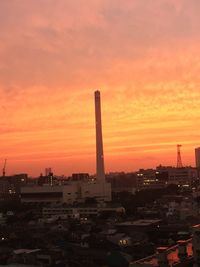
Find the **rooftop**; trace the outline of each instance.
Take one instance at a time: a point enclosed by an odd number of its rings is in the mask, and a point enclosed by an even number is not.
[[[169,265],[170,266],[177,266],[181,263],[180,259],[178,255],[178,245],[175,245],[175,246],[168,248],[166,248],[165,253],[167,253],[167,257]],[[157,267],[159,266],[158,258],[158,254],[156,253],[146,258],[141,259],[130,264],[130,267],[147,264],[148,266]],[[186,262],[192,260],[193,256],[192,243],[192,239],[190,239],[186,241],[183,242],[186,242],[187,250],[187,257]],[[158,249],[162,250],[165,248],[158,248]]]
[[[163,220],[157,219],[143,219],[139,220],[133,221],[128,221],[117,224],[119,226],[150,226],[150,225],[159,223]]]

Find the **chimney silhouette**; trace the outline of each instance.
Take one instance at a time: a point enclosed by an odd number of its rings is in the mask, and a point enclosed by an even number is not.
[[[104,182],[105,180],[104,160],[103,147],[102,129],[101,116],[101,102],[100,91],[95,91],[95,109],[96,127],[96,169],[97,181],[99,181]]]

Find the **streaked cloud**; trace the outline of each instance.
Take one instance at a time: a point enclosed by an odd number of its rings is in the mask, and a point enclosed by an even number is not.
[[[22,171],[26,161],[26,170],[35,175],[49,164],[59,173],[70,173],[75,170],[95,172],[95,143],[93,91],[97,88],[101,88],[104,131],[105,154],[107,170],[114,170],[118,165],[118,170],[133,170],[139,167],[152,167],[158,163],[175,164],[176,143],[183,143],[184,164],[193,164],[193,148],[199,145],[199,137],[197,126],[200,120],[200,80],[199,76],[200,62],[199,48],[200,44],[200,14],[200,0],[155,0],[147,4],[147,0],[86,0],[58,0],[8,0],[0,2],[0,94],[1,156],[10,159],[9,172]]]

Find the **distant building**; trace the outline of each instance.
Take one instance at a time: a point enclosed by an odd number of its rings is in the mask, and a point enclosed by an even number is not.
[[[52,169],[50,168],[45,168],[45,174],[46,176],[50,176],[52,173]]]
[[[0,183],[0,199],[3,200],[14,198],[19,196],[20,192],[22,187],[27,185],[28,181],[28,175],[26,174],[15,174],[17,175],[10,176],[6,176],[1,178]]]
[[[196,148],[195,149],[195,158],[196,166],[198,174],[198,179],[200,176],[200,147]]]
[[[196,168],[200,168],[200,147],[196,148],[195,149],[195,154]]]
[[[57,183],[57,180],[54,175],[51,168],[45,168],[45,175],[41,174],[39,178],[38,179],[38,185],[42,185],[46,184],[47,185],[51,185],[51,186]]]
[[[187,187],[191,186],[193,182],[197,180],[198,176],[197,169],[189,166],[188,167],[178,168],[170,166],[158,166],[156,169],[157,171],[161,173],[166,172],[168,173],[168,180],[167,184],[174,184],[178,185],[182,187]]]
[[[138,190],[163,188],[171,184],[173,184],[177,185],[181,187],[190,187],[193,183],[193,182],[197,180],[198,176],[198,174],[197,169],[189,166],[189,167],[178,168],[170,166],[163,166],[159,165],[156,169],[140,169],[136,174],[136,180],[137,188]]]
[[[151,189],[155,189],[162,188],[166,187],[168,179],[168,174],[165,172],[160,172],[154,169],[149,169],[143,170],[145,169],[141,169],[136,173],[137,177],[136,180],[137,188],[138,190]]]
[[[87,173],[73,173],[71,179],[73,181],[88,181],[89,179],[89,174]]]

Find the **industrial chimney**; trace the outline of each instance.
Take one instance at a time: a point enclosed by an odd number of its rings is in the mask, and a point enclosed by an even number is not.
[[[101,106],[100,91],[95,91],[95,109],[96,127],[96,169],[97,181],[105,182],[105,175],[104,164],[103,145],[102,131],[101,114]]]

